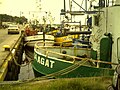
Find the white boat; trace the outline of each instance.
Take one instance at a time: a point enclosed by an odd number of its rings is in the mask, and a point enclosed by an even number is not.
[[[36,31],[27,31],[25,33],[27,32],[27,35],[25,35],[24,40],[25,44],[24,42],[25,54],[25,58],[26,56],[25,60],[29,60],[30,62],[30,59],[33,59],[34,47],[35,43],[40,42],[39,45],[42,46],[50,46],[54,45],[54,36],[53,35],[49,35],[45,34],[43,36],[43,32],[37,32],[36,34]],[[47,43],[47,44],[44,43],[48,42]]]
[[[50,35],[46,35],[45,33],[45,40],[43,39],[43,35],[41,34],[37,34],[39,35],[30,36],[26,36],[24,39],[24,41],[27,43],[25,43],[27,46],[34,47],[34,44],[39,41],[40,42],[49,42],[49,45],[52,46],[54,41],[54,36]],[[41,43],[41,45],[44,45],[44,43]]]
[[[39,41],[40,42],[49,42],[49,44],[45,46],[51,45],[49,46],[52,46],[54,41],[54,36],[52,35],[46,35],[48,34],[43,35],[43,32],[39,32],[35,35],[30,36],[26,36],[24,37],[25,45],[32,47],[34,47],[34,44]],[[41,45],[46,45],[43,43],[41,43]]]

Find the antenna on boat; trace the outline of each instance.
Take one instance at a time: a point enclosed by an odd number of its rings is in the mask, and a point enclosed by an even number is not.
[[[66,0],[64,0],[64,10],[66,13]]]

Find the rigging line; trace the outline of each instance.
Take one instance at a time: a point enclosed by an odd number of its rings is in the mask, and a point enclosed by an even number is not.
[[[74,3],[84,10],[84,12],[87,12],[83,7],[76,2],[77,1],[72,0]]]
[[[106,34],[108,31],[108,15],[109,17],[108,12],[108,7],[106,7],[106,14],[105,12],[106,16]]]
[[[72,10],[72,2],[73,1],[69,0],[69,5],[70,13]]]
[[[67,74],[73,71],[81,66],[88,61],[86,60],[81,63],[80,60],[77,64],[76,62],[75,65],[76,66],[69,68],[70,69],[65,72],[60,74],[63,75]]]
[[[82,6],[84,0],[82,0],[81,5]],[[81,11],[81,8],[80,9]]]
[[[41,77],[41,78],[45,77],[44,78],[52,77],[56,77],[60,75],[61,76],[73,71],[74,70],[83,65],[87,60],[83,61],[85,62],[80,62],[80,61],[77,63],[73,64],[73,65],[59,71],[51,74],[49,74],[45,76]]]

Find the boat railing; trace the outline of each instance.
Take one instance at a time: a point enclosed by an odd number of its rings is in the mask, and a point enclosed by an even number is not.
[[[120,64],[111,62],[105,61],[103,61],[98,59],[96,60],[91,58],[85,57],[79,57],[66,54],[61,53],[63,47],[61,46],[63,45],[57,46],[41,46],[37,45],[37,44],[36,42],[35,47],[36,51],[38,49],[44,51],[47,58],[49,55],[48,56],[49,52],[51,54],[58,55],[64,57],[69,57],[70,58],[70,62],[72,58],[72,63],[75,63],[75,61],[86,61],[86,60],[90,62],[97,63],[96,66],[98,69],[100,67],[100,63],[112,65],[118,65]],[[60,52],[56,52],[51,50],[48,50],[47,47],[53,47],[51,48],[58,47],[60,48]],[[86,49],[90,50],[92,49],[87,48]],[[86,48],[79,48],[81,49],[85,49]],[[72,47],[75,49],[77,48]],[[45,41],[45,43],[46,43],[46,42]]]
[[[56,47],[60,47],[60,49],[62,49],[64,47],[72,47],[77,48],[77,46],[81,46],[81,47],[85,46],[87,50],[88,48],[90,51],[90,47],[87,47],[88,45],[80,43],[72,43],[71,41],[63,42],[50,42],[45,41],[41,42],[36,42],[38,43],[34,45],[43,46],[51,47],[50,44],[51,44],[53,48],[53,46]],[[78,48],[81,49],[86,49],[84,48]],[[39,43],[40,43],[40,44],[39,45]],[[42,44],[41,45],[41,43],[42,43]],[[68,46],[65,46],[66,45]],[[60,51],[61,51],[61,50],[60,50]]]

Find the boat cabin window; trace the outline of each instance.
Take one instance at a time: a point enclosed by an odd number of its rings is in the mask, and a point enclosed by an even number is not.
[[[99,26],[99,17],[98,16],[94,16],[94,24],[95,26]]]
[[[117,48],[118,52],[117,50],[118,57],[119,62],[120,60],[120,36],[117,40]]]

